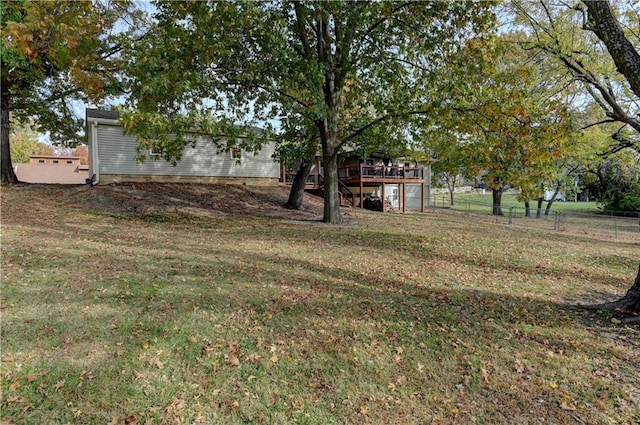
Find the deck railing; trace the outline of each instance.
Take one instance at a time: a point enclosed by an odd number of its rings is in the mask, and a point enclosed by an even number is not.
[[[381,165],[372,165],[361,164],[357,165],[338,168],[338,178],[342,181],[351,180],[351,181],[359,179],[366,181],[372,181],[378,179],[424,179],[425,174],[424,167],[389,166]],[[308,175],[307,179],[306,186],[316,188],[322,185],[322,178],[320,172],[314,170]],[[284,182],[288,184],[292,183],[296,172],[285,171],[284,176]]]
[[[342,167],[338,169],[338,175],[339,179],[344,180],[356,178],[369,179],[383,178],[386,179],[424,179],[424,167],[389,166],[381,165],[370,165],[360,164],[354,166]]]
[[[321,176],[316,172],[312,172],[307,176],[306,185],[308,187],[319,187],[321,183]],[[285,171],[284,176],[284,183],[290,185],[293,183],[296,173],[296,172]]]

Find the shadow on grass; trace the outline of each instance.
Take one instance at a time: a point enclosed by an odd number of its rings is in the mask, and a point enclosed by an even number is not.
[[[408,378],[410,388],[396,399],[418,399],[402,417],[434,417],[446,397],[470,410],[483,410],[485,423],[508,422],[504,410],[528,424],[542,419],[570,424],[575,414],[588,419],[589,408],[562,409],[563,393],[548,386],[561,379],[587,393],[583,387],[610,379],[590,373],[604,362],[628,362],[625,352],[590,345],[594,335],[576,319],[572,306],[520,295],[473,288],[424,273],[410,280],[383,270],[391,264],[373,262],[370,268],[352,267],[353,258],[339,258],[340,252],[356,252],[365,261],[369,251],[379,258],[408,259],[417,267],[437,260],[490,271],[509,271],[551,278],[568,271],[545,265],[535,268],[513,263],[498,250],[478,258],[462,250],[440,250],[446,239],[432,238],[427,229],[410,235],[375,228],[291,225],[283,221],[219,219],[150,221],[111,217],[105,223],[78,224],[54,230],[25,226],[43,238],[72,234],[71,240],[24,248],[17,239],[3,249],[5,264],[21,268],[3,281],[3,351],[22,363],[20,396],[29,399],[33,406],[2,400],[11,409],[8,418],[36,422],[49,412],[62,411],[54,422],[72,422],[77,419],[68,403],[83,404],[82,409],[94,422],[107,423],[114,416],[126,417],[133,410],[140,418],[151,408],[166,415],[177,396],[194,402],[201,397],[230,422],[251,422],[248,417],[240,417],[232,396],[240,400],[249,389],[262,409],[290,409],[274,401],[273,391],[303,399],[297,411],[322,411],[334,422],[377,422],[347,403],[350,397],[371,411],[380,410],[379,401],[394,397],[390,384],[400,387]],[[245,355],[257,352],[263,359],[252,364],[245,356],[238,368],[229,363],[234,341]],[[400,408],[385,407],[377,423],[408,423],[411,419],[393,420],[389,412],[401,415]],[[622,391],[618,387],[584,396],[587,404],[612,391],[617,398]],[[254,239],[264,244],[265,252],[244,250],[241,244]],[[612,284],[607,274],[594,272],[584,278],[603,284]],[[532,372],[512,372],[519,354]],[[482,370],[495,372],[495,382],[482,384]],[[309,249],[309,259],[302,259],[289,249]],[[213,382],[225,391],[219,396],[206,389]],[[481,229],[467,229],[466,238],[480,237]],[[532,414],[532,400],[548,400]],[[81,250],[89,242],[100,243],[91,250]],[[316,243],[326,256],[312,254]],[[428,373],[415,372],[421,363]],[[3,379],[3,390],[14,384]],[[70,272],[60,260],[67,258]],[[249,377],[264,384],[260,389]],[[72,279],[81,269],[83,278]],[[31,382],[28,373],[39,375]],[[88,369],[96,378],[86,378]],[[268,360],[275,353],[280,360]],[[334,261],[325,260],[334,252]]]
[[[32,297],[30,302],[37,311],[50,310],[53,314],[4,329],[3,338],[10,349],[19,337],[23,348],[29,347],[59,359],[57,366],[39,380],[35,389],[64,380],[79,383],[88,369],[114,378],[126,373],[115,391],[123,398],[139,384],[133,376],[153,358],[145,357],[144,340],[150,340],[152,345],[181,347],[177,360],[208,373],[219,373],[231,380],[234,371],[195,362],[202,354],[202,344],[187,348],[190,334],[199,334],[198,341],[223,339],[219,350],[228,351],[227,342],[236,339],[244,350],[258,349],[254,342],[263,338],[266,346],[285,340],[289,350],[304,345],[299,352],[290,351],[294,364],[285,367],[289,379],[316,382],[324,387],[323,400],[332,404],[346,397],[339,381],[346,370],[356,379],[385,387],[388,378],[377,363],[350,365],[351,347],[360,344],[389,348],[379,353],[392,359],[392,353],[402,346],[406,356],[431,359],[461,382],[478,372],[465,362],[511,363],[516,352],[537,353],[542,359],[548,351],[569,356],[580,353],[580,345],[564,332],[576,326],[566,306],[528,298],[460,287],[422,287],[371,271],[363,272],[296,259],[229,250],[229,257],[217,266],[226,272],[216,280],[201,276],[202,270],[186,267],[177,272],[167,264],[159,264],[158,274],[166,277],[144,280],[132,273],[94,284],[94,291],[83,292],[61,287],[63,296],[57,299],[49,297],[45,305],[38,306],[41,297]],[[529,407],[519,399],[519,394],[500,393],[500,404],[525,418]],[[104,403],[96,393],[79,393],[71,385],[58,391],[59,401],[75,396],[89,403]],[[57,399],[34,392],[29,398],[53,409]],[[570,418],[569,413],[557,408],[540,414],[554,420]],[[108,354],[88,356],[83,362],[79,358],[98,345],[109,346]],[[131,413],[117,406],[121,399],[107,407],[110,415]],[[495,397],[500,388],[478,390],[477,397]],[[195,314],[205,319],[201,324],[186,323],[185,318]],[[390,374],[414,373],[399,363]],[[158,408],[172,400],[158,396]],[[32,411],[22,418],[38,418],[37,411]],[[184,376],[187,381],[202,379],[198,376]],[[81,350],[73,350],[73,344],[85,344]],[[420,379],[414,391],[424,391]],[[87,316],[87,309],[104,313]],[[71,419],[68,411],[58,418]],[[334,369],[329,365],[334,361],[341,365]],[[154,401],[147,396],[145,403],[153,405]],[[99,291],[95,285],[113,290]]]

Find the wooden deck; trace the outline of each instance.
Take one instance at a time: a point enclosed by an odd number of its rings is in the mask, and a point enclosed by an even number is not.
[[[396,185],[400,188],[399,193],[399,202],[402,212],[406,212],[406,189],[407,185],[420,185],[421,189],[421,212],[424,212],[425,186],[425,171],[424,167],[391,166],[358,164],[354,166],[342,167],[338,169],[338,176],[341,182],[350,187],[359,187],[359,200],[358,204],[362,209],[364,205],[364,187],[380,187],[383,212],[386,208],[385,193],[385,189],[387,185]]]
[[[419,184],[424,182],[424,167],[409,167],[360,164],[356,166],[342,167],[338,169],[338,177],[344,184],[355,186],[360,184],[371,185],[380,185],[384,183],[391,184]]]
[[[385,185],[397,185],[401,190],[400,195],[401,211],[406,212],[406,185],[421,185],[421,211],[424,212],[425,183],[425,167],[392,166],[359,164],[352,166],[338,168],[338,176],[340,183],[340,195],[345,199],[349,199],[352,206],[358,205],[363,209],[365,187],[381,187],[381,198],[385,199]],[[323,175],[318,171],[321,167],[317,167],[307,178],[306,189],[323,189]],[[289,173],[283,168],[282,182],[286,185],[291,185],[295,173]],[[354,194],[349,188],[359,188],[359,195]]]

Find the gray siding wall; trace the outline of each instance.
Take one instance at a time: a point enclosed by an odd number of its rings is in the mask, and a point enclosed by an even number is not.
[[[100,124],[97,129],[98,164],[94,164],[98,169],[100,174],[113,174],[163,176],[224,177],[259,178],[279,178],[280,174],[279,166],[272,157],[275,147],[275,143],[271,142],[255,155],[249,152],[242,151],[242,160],[238,164],[229,152],[218,154],[214,145],[204,137],[199,137],[195,147],[188,146],[184,149],[182,159],[175,166],[163,159],[154,160],[148,156],[146,161],[142,163],[137,162],[137,139],[133,136],[124,135],[122,127],[110,125]],[[95,141],[91,147],[95,149]]]

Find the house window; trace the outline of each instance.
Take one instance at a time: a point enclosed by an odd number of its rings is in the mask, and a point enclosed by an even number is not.
[[[243,159],[242,158],[242,149],[238,147],[233,147],[231,150],[231,155],[232,159],[239,160]]]
[[[150,157],[151,156],[161,156],[162,154],[162,149],[158,147],[154,147],[149,150]]]
[[[52,161],[54,164],[58,164],[59,162],[59,160],[54,160]]]
[[[69,164],[73,164],[73,161],[71,160],[67,160],[66,163]]]
[[[40,159],[39,158],[38,163],[42,163],[43,165],[45,162],[45,160],[44,159]]]

